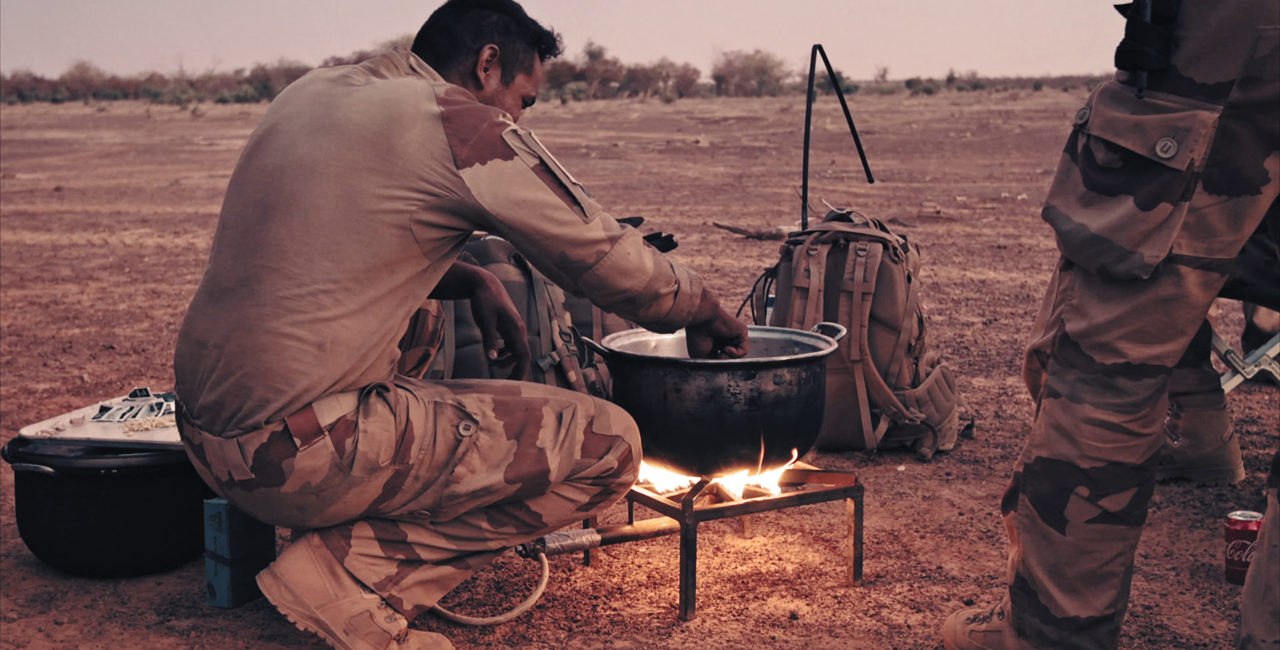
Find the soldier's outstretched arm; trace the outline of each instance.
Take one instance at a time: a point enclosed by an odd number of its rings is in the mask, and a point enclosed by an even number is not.
[[[447,92],[439,101],[445,114],[446,131],[460,176],[472,198],[483,210],[469,216],[477,227],[508,239],[537,268],[565,290],[583,295],[602,308],[655,331],[672,332],[690,324],[703,298],[702,280],[694,273],[644,241],[640,231],[619,224],[547,150],[532,132],[517,127],[504,112],[476,105],[470,98],[450,97]]]

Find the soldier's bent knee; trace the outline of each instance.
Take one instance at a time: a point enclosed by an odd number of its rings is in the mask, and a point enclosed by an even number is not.
[[[624,472],[634,478],[638,473],[642,452],[640,432],[635,421],[625,410],[613,403],[592,397],[595,415],[591,428],[596,434],[616,438],[616,445],[626,444],[630,453],[619,455],[626,466]]]

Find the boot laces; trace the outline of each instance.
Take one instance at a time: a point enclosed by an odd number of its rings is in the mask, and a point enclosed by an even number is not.
[[[977,624],[987,624],[991,622],[993,617],[998,621],[1003,621],[1005,616],[1003,604],[997,604],[994,608],[986,612],[972,615],[965,620],[966,624],[972,625]]]
[[[1168,442],[1174,445],[1178,445],[1182,442],[1181,427],[1181,422],[1182,410],[1177,401],[1170,400],[1165,423],[1165,432]]]
[[[380,598],[377,604],[377,608],[384,611],[384,620],[386,623],[393,624],[397,622],[400,618],[399,613],[393,608],[385,600]],[[401,636],[407,634],[407,626],[404,631],[401,632]]]

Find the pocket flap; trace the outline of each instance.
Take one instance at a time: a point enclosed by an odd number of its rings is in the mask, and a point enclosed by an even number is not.
[[[1133,88],[1118,83],[1104,83],[1098,89],[1092,102],[1077,114],[1077,120],[1088,134],[1108,141],[1173,169],[1184,170],[1203,163],[1221,108],[1215,105],[1148,90],[1143,98],[1138,98]]]

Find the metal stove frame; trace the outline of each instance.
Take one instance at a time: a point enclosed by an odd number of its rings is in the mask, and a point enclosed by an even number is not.
[[[677,533],[676,526],[657,518],[635,521],[635,507],[638,503],[676,522],[680,536],[680,556],[679,619],[688,621],[696,617],[697,555],[697,530],[699,523],[842,499],[846,499],[846,515],[848,527],[848,577],[851,584],[860,586],[863,575],[863,555],[864,487],[851,472],[795,468],[784,471],[780,480],[781,485],[799,489],[775,495],[768,494],[724,502],[704,503],[716,493],[711,480],[703,478],[686,491],[665,496],[640,486],[634,486],[626,496],[628,507],[628,525],[617,529],[629,529],[634,534],[612,534],[607,530],[600,531],[608,544]],[[591,555],[588,549],[583,560],[589,564]],[[748,530],[747,520],[743,520],[744,532]],[[824,486],[811,489],[812,485]]]

